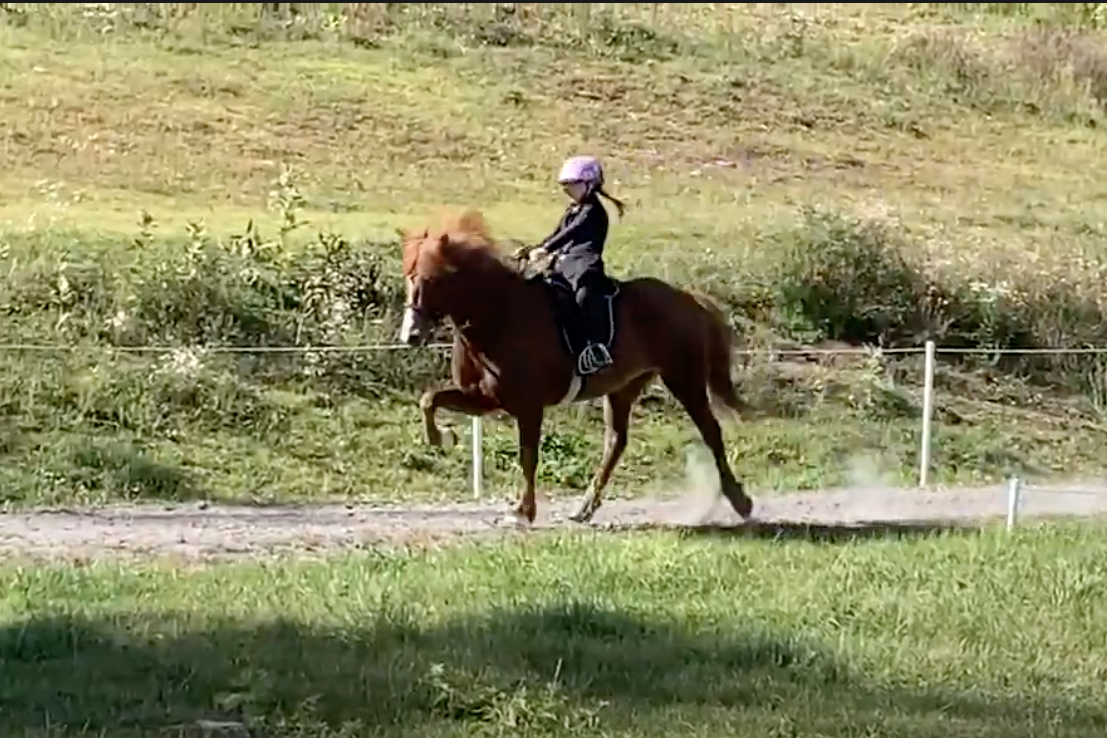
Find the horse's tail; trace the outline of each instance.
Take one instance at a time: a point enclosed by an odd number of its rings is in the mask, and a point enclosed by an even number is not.
[[[748,412],[749,407],[739,396],[731,375],[734,334],[726,315],[712,299],[702,294],[694,294],[696,301],[708,314],[708,336],[705,348],[708,390],[728,408],[739,415]]]

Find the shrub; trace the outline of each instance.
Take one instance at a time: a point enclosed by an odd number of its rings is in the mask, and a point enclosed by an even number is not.
[[[185,427],[236,428],[259,436],[281,431],[288,421],[288,408],[272,401],[270,389],[310,386],[311,391],[378,397],[390,390],[422,387],[442,376],[445,358],[441,352],[325,352],[309,348],[389,343],[402,297],[395,261],[397,245],[350,241],[336,234],[322,233],[295,248],[286,236],[267,241],[253,224],[227,239],[213,238],[197,225],[190,226],[187,238],[155,243],[149,236],[150,218],[144,217],[144,235],[125,248],[123,260],[118,245],[94,249],[74,240],[35,243],[24,252],[36,254],[33,260],[11,259],[8,288],[0,301],[6,340],[65,345],[71,350],[46,358],[24,353],[7,362],[0,383],[0,413],[16,418],[92,425],[159,438]],[[300,347],[295,352],[212,354],[210,347]],[[163,351],[151,353],[143,348],[153,346]]]
[[[801,212],[801,226],[784,240],[781,259],[776,274],[779,296],[778,309],[788,331],[808,338],[888,345],[917,340],[920,333],[926,333],[925,306],[928,286],[905,258],[901,238],[883,223],[805,208]]]
[[[1091,357],[1070,355],[1000,355],[1003,350],[1065,348],[1107,344],[1107,320],[1099,287],[1090,276],[1104,272],[1104,268],[1079,259],[1065,268],[1023,270],[1014,264],[1001,267],[954,258],[952,266],[926,263],[925,250],[893,222],[804,207],[797,226],[772,237],[771,244],[780,257],[769,271],[773,292],[766,292],[762,276],[740,280],[730,288],[730,305],[748,304],[747,317],[771,315],[772,327],[780,334],[810,342],[829,340],[894,347],[916,347],[929,338],[944,346],[994,349],[996,353],[982,360],[993,368],[1063,383],[1082,392],[1102,371]],[[987,269],[994,273],[1002,271],[1004,279],[982,279]]]

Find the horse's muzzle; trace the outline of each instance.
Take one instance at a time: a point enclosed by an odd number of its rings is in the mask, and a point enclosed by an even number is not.
[[[424,345],[426,343],[425,334],[420,331],[413,331],[405,336],[401,336],[401,341],[406,345],[410,347],[416,347]]]
[[[424,319],[417,309],[410,306],[405,308],[399,334],[399,340],[403,343],[409,346],[418,346],[424,344],[427,339],[427,333]]]

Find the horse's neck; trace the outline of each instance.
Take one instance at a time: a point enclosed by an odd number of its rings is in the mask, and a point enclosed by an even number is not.
[[[485,353],[494,352],[501,343],[503,336],[513,328],[513,316],[518,315],[532,291],[524,278],[505,269],[487,272],[472,290],[473,297],[462,306],[452,311],[450,316],[455,327],[475,349]]]

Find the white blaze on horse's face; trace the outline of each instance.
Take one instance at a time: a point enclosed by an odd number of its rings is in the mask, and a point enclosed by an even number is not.
[[[399,336],[401,342],[410,345],[418,343],[422,337],[422,331],[421,320],[415,302],[415,290],[414,279],[410,277],[406,279],[406,298]]]
[[[415,326],[416,320],[414,308],[407,306],[404,311],[399,335],[400,341],[406,344],[412,344],[417,338],[417,332]]]

